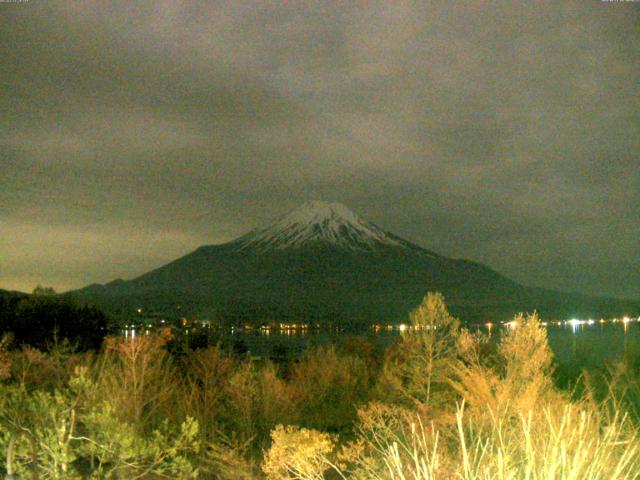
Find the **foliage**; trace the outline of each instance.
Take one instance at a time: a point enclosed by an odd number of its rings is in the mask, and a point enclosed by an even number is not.
[[[89,379],[87,367],[77,368],[66,387],[49,392],[44,390],[29,392],[24,384],[3,386],[0,408],[0,422],[4,430],[13,433],[1,450],[15,448],[14,465],[7,465],[8,473],[15,471],[24,475],[27,467],[37,471],[42,478],[61,479],[86,478],[146,478],[150,475],[186,478],[195,478],[197,471],[190,461],[190,454],[197,451],[197,422],[188,418],[175,433],[166,424],[145,436],[139,435],[131,425],[118,420],[111,405],[96,398],[97,386]],[[19,441],[15,436],[20,434]]]
[[[447,311],[441,294],[429,294],[411,315],[412,327],[385,355],[381,367],[372,346],[351,340],[342,350],[330,346],[308,349],[300,359],[278,364],[225,353],[218,347],[181,351],[173,357],[163,336],[139,336],[135,341],[109,337],[98,354],[77,352],[69,340],[56,341],[43,351],[24,344],[12,351],[9,335],[0,340],[0,455],[9,458],[7,473],[27,478],[35,472],[43,479],[99,478],[104,479],[210,478],[219,480],[284,479],[422,480],[471,479],[502,480],[520,478],[532,480],[640,479],[640,368],[630,357],[596,375],[585,375],[572,395],[553,384],[554,360],[538,316],[518,316],[496,344],[485,336],[468,332]]]
[[[384,401],[391,399],[402,403],[408,406],[417,408],[433,417],[440,415],[444,411],[451,410],[455,396],[450,384],[453,366],[457,358],[457,341],[460,331],[459,321],[448,313],[442,295],[438,293],[428,293],[420,304],[410,315],[411,327],[396,347],[390,350],[386,359],[379,387],[380,391],[379,396]]]
[[[0,382],[7,379],[11,376],[11,357],[8,351],[8,347],[11,341],[10,336],[4,335],[0,340]]]
[[[634,424],[640,425],[640,359],[636,357],[627,357],[622,360],[607,366],[604,372],[592,374],[584,373],[583,380],[587,396],[593,401],[599,404],[602,409],[610,416],[614,416],[619,412],[627,412]]]
[[[480,423],[471,418],[465,423],[462,408],[458,410],[457,419],[458,433],[458,470],[460,477],[469,480],[478,478],[497,479],[517,478],[573,480],[586,479],[599,480],[640,478],[640,455],[637,432],[631,428],[625,415],[605,422],[594,410],[568,403],[538,405],[536,409],[512,417],[501,416],[489,406],[484,416],[489,421]]]
[[[93,354],[87,352],[78,354],[66,339],[61,342],[56,342],[46,353],[24,344],[20,350],[11,353],[11,372],[13,379],[19,383],[24,384],[29,388],[33,387],[42,388],[49,390],[62,387],[67,384],[76,367],[86,365]]]
[[[476,415],[466,418],[463,406],[458,407],[455,427],[449,431],[436,431],[423,425],[419,418],[391,408],[379,410],[363,424],[357,441],[352,443],[343,455],[349,466],[337,469],[342,477],[357,480],[409,479],[416,480],[435,480],[457,478],[463,480],[496,480],[519,479],[542,480],[627,480],[640,478],[640,455],[637,431],[630,426],[627,418],[618,417],[607,423],[594,411],[566,403],[560,406],[546,405],[525,415],[508,417],[500,416],[490,407],[485,410],[486,421],[478,422]],[[304,480],[316,478],[312,476],[301,476]]]
[[[292,399],[300,413],[300,424],[310,428],[322,429],[334,432],[339,432],[350,428],[356,418],[358,405],[367,401],[372,382],[370,370],[364,360],[352,355],[339,354],[333,346],[310,349],[300,361],[292,367],[289,382],[292,393]]]
[[[250,480],[259,477],[258,467],[255,462],[251,459],[249,452],[249,442],[241,444],[220,434],[216,440],[208,443],[204,450],[204,454],[200,459],[200,469],[205,475],[209,475],[219,480]]]
[[[561,395],[555,390],[551,379],[553,356],[547,342],[546,331],[540,324],[539,318],[535,315],[516,317],[507,333],[502,337],[495,357],[483,358],[480,354],[481,346],[486,339],[482,337],[474,337],[467,332],[463,332],[458,339],[459,360],[454,363],[454,370],[449,382],[466,402],[471,411],[480,413],[490,405],[500,412],[508,411],[516,414],[521,413],[525,414],[534,409],[543,401],[555,399]]]
[[[341,474],[353,480],[364,480],[384,478],[391,474],[393,478],[431,478],[440,459],[436,452],[439,441],[438,433],[433,430],[425,428],[415,411],[398,406],[374,402],[362,408],[358,411],[359,421],[356,428],[357,438],[344,446],[339,455]]]
[[[271,433],[272,445],[265,457],[262,467],[269,480],[309,479],[324,480],[324,472],[333,466],[330,457],[334,448],[334,439],[328,434],[308,429],[291,426],[278,425]]]
[[[601,404],[610,408],[602,409],[588,399],[572,403],[567,396],[555,390],[551,382],[552,356],[537,316],[516,317],[516,328],[502,338],[495,356],[483,358],[481,354],[486,339],[461,330],[457,338],[457,359],[449,380],[464,402],[458,404],[454,424],[432,422],[424,424],[420,409],[408,409],[399,405],[374,403],[360,410],[357,437],[341,451],[341,465],[333,467],[341,478],[358,479],[396,479],[431,480],[457,478],[465,480],[480,479],[549,479],[574,480],[587,478],[595,480],[640,478],[640,454],[638,426],[631,423],[622,403],[611,398]],[[309,475],[298,478],[311,479],[316,477]],[[465,402],[470,402],[469,408],[465,410]],[[612,375],[611,381],[621,382]],[[617,371],[622,376],[628,372]]]
[[[67,339],[74,345],[76,350],[83,351],[99,349],[107,332],[107,316],[100,310],[91,306],[79,306],[69,297],[57,294],[50,288],[37,287],[31,295],[18,298],[11,302],[4,302],[0,311],[0,332],[11,332],[14,336],[14,342],[18,345],[28,345],[43,350],[49,349],[58,341]]]
[[[95,366],[100,398],[111,404],[120,419],[134,425],[140,432],[157,426],[166,418],[175,418],[177,412],[173,409],[176,392],[176,383],[171,380],[176,377],[175,368],[171,358],[163,347],[165,341],[159,337],[150,336],[137,338],[135,342],[120,338],[106,338],[102,353]]]
[[[180,396],[181,408],[185,410],[187,414],[197,419],[201,426],[202,437],[207,441],[212,441],[221,427],[221,417],[224,409],[225,393],[230,378],[238,368],[237,361],[231,357],[223,354],[216,346],[194,351],[189,355],[182,359],[184,371],[184,394]]]

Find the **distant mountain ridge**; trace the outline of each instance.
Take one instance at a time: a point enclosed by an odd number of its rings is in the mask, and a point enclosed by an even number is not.
[[[175,313],[213,319],[222,324],[261,323],[284,321],[306,321],[347,326],[360,326],[373,323],[406,321],[408,312],[417,305],[427,291],[442,291],[453,313],[468,321],[496,321],[506,319],[518,312],[538,310],[542,315],[554,317],[583,316],[595,317],[636,312],[638,303],[523,286],[479,263],[444,257],[405,240],[363,219],[340,203],[308,202],[264,228],[255,229],[229,243],[200,247],[189,254],[132,280],[116,280],[104,285],[95,284],[73,292],[79,298],[98,305],[112,313],[126,317],[138,308],[170,314]]]

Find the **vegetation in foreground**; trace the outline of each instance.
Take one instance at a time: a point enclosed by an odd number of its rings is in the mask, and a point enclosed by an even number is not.
[[[429,294],[410,317],[414,327],[381,358],[364,343],[348,342],[340,351],[331,346],[310,349],[303,358],[285,363],[257,362],[222,352],[217,346],[171,354],[162,337],[140,337],[133,341],[107,337],[99,353],[72,351],[64,341],[45,352],[26,345],[14,349],[8,336],[0,343],[0,451],[8,478],[72,479],[78,478],[149,479],[159,478],[264,479],[396,479],[400,480],[453,479],[640,479],[640,371],[629,361],[601,374],[582,376],[570,391],[557,388],[553,380],[554,363],[545,332],[535,315],[515,318],[516,325],[496,344],[466,330],[447,311],[441,294]]]

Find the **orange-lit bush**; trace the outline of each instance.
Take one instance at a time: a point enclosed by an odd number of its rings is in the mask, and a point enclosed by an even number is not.
[[[107,338],[100,356],[95,365],[97,382],[100,397],[111,404],[120,419],[130,423],[141,431],[158,425],[167,418],[174,419],[179,423],[184,419],[175,417],[183,413],[174,409],[178,386],[177,374],[171,358],[164,347],[164,340],[157,336],[140,337],[133,341],[121,338]]]
[[[379,385],[379,398],[383,401],[397,402],[415,408],[432,418],[447,414],[453,422],[452,412],[456,396],[450,382],[453,374],[453,369],[458,356],[457,340],[460,332],[459,321],[449,314],[441,294],[429,293],[422,302],[410,315],[411,329],[404,334],[400,342],[388,351]]]
[[[177,358],[168,352],[163,337],[143,336],[134,340],[109,338],[98,355],[77,355],[64,342],[44,353],[29,347],[10,352],[7,341],[0,341],[0,457],[13,452],[12,472],[26,476],[34,464],[43,478],[210,478],[218,480],[284,479],[420,480],[471,479],[589,480],[640,479],[639,395],[640,372],[629,360],[596,377],[584,376],[582,395],[565,393],[552,384],[553,360],[544,329],[535,315],[517,317],[495,346],[482,335],[468,333],[447,311],[441,295],[431,294],[412,314],[412,327],[388,354],[380,370],[367,346],[351,341],[342,351],[330,346],[309,349],[302,357],[286,365],[240,358],[215,347],[181,351]]]
[[[284,427],[280,424],[272,432],[272,445],[265,456],[262,467],[269,480],[282,480],[299,479],[324,480],[324,472],[331,468],[332,462],[331,458],[334,447],[334,441],[330,435],[317,431],[291,426]]]
[[[358,406],[368,400],[371,389],[371,373],[365,361],[352,355],[341,355],[330,345],[309,350],[301,360],[292,367],[289,384],[292,391],[292,398],[300,417],[300,424],[307,427],[336,432],[350,429],[356,417]]]

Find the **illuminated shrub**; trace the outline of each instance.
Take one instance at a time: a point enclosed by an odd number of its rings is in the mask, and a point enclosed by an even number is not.
[[[479,480],[537,479],[552,480],[629,480],[638,478],[640,470],[640,457],[637,431],[621,416],[604,423],[596,412],[568,403],[560,405],[541,405],[537,412],[526,415],[518,415],[512,420],[499,416],[489,405],[485,411],[486,418],[480,423],[476,414],[467,417],[462,406],[457,409],[455,425],[436,431],[422,423],[415,413],[404,412],[388,406],[373,405],[363,412],[357,438],[342,451],[339,477],[354,480],[391,480],[400,479],[423,480]]]
[[[430,427],[425,427],[414,411],[399,406],[379,403],[371,403],[358,411],[359,421],[356,428],[356,439],[343,447],[338,456],[341,473],[354,480],[386,479],[390,478],[431,479],[434,474],[442,471],[443,457],[437,453],[438,443],[438,434]]]
[[[330,457],[334,448],[334,442],[331,436],[325,433],[293,426],[286,427],[279,425],[271,433],[272,445],[265,456],[262,467],[269,480],[311,479],[318,480],[323,480],[325,471],[329,469],[332,463]]]
[[[119,418],[132,424],[141,431],[148,427],[152,428],[167,418],[175,418],[177,412],[174,408],[178,385],[177,375],[171,358],[164,347],[165,343],[162,338],[153,336],[141,336],[133,342],[120,338],[107,338],[101,355],[96,365],[96,373],[100,397],[111,404]]]
[[[448,313],[442,295],[438,293],[429,293],[411,314],[411,329],[404,333],[401,341],[388,351],[378,389],[380,400],[397,402],[416,408],[433,418],[451,410],[456,398],[455,393],[450,384],[450,380],[453,374],[453,367],[458,355],[457,340],[459,333],[459,321]]]
[[[356,417],[358,406],[368,400],[371,387],[371,372],[363,359],[350,355],[338,354],[333,346],[310,349],[301,360],[292,367],[289,384],[292,391],[292,397],[300,416],[300,423],[307,427],[337,432],[350,429]]]
[[[41,478],[213,478],[219,480],[284,479],[415,480],[501,480],[527,478],[534,480],[628,480],[640,478],[638,422],[638,366],[628,360],[600,376],[584,380],[587,397],[562,393],[552,384],[553,358],[545,333],[536,315],[517,317],[497,344],[490,344],[486,336],[470,333],[448,314],[441,295],[429,294],[411,316],[412,324],[378,370],[371,350],[351,341],[341,353],[332,347],[313,348],[286,369],[269,362],[242,360],[214,348],[182,352],[179,362],[167,352],[162,337],[144,336],[135,340],[109,339],[98,356],[76,355],[64,342],[45,353],[31,348],[8,352],[6,339],[0,345],[0,456],[13,452],[11,473],[30,478],[29,466],[37,466]]]
[[[196,478],[197,470],[192,463],[192,457],[198,448],[197,434],[198,430],[197,423],[189,418],[175,429],[165,422],[141,436],[133,425],[119,420],[112,406],[96,396],[97,386],[88,377],[88,369],[78,367],[65,387],[50,392],[43,389],[29,392],[24,384],[2,385],[0,395],[0,426],[10,435],[2,437],[0,452],[4,458],[11,450],[7,467],[8,473],[19,473],[21,478],[35,478],[36,473],[42,478],[76,479],[85,478],[157,478],[161,476],[173,478]],[[35,471],[32,477],[28,469]]]
[[[480,353],[481,344],[486,338],[473,336],[463,331],[458,340],[459,359],[455,364],[455,375],[452,375],[451,383],[467,404],[471,413],[477,412],[481,415],[489,405],[501,414],[526,414],[530,411],[538,408],[541,402],[554,400],[561,401],[563,397],[553,388],[552,377],[552,368],[553,356],[547,341],[546,330],[541,326],[537,315],[517,316],[510,328],[502,338],[498,346],[497,355],[493,358],[483,358]]]
[[[197,419],[201,427],[202,435],[208,441],[212,441],[220,427],[221,419],[224,415],[225,401],[229,380],[234,374],[238,367],[234,359],[224,354],[216,347],[209,347],[205,349],[199,349],[188,353],[183,360],[185,371],[183,389],[180,399],[181,406],[187,414]]]

